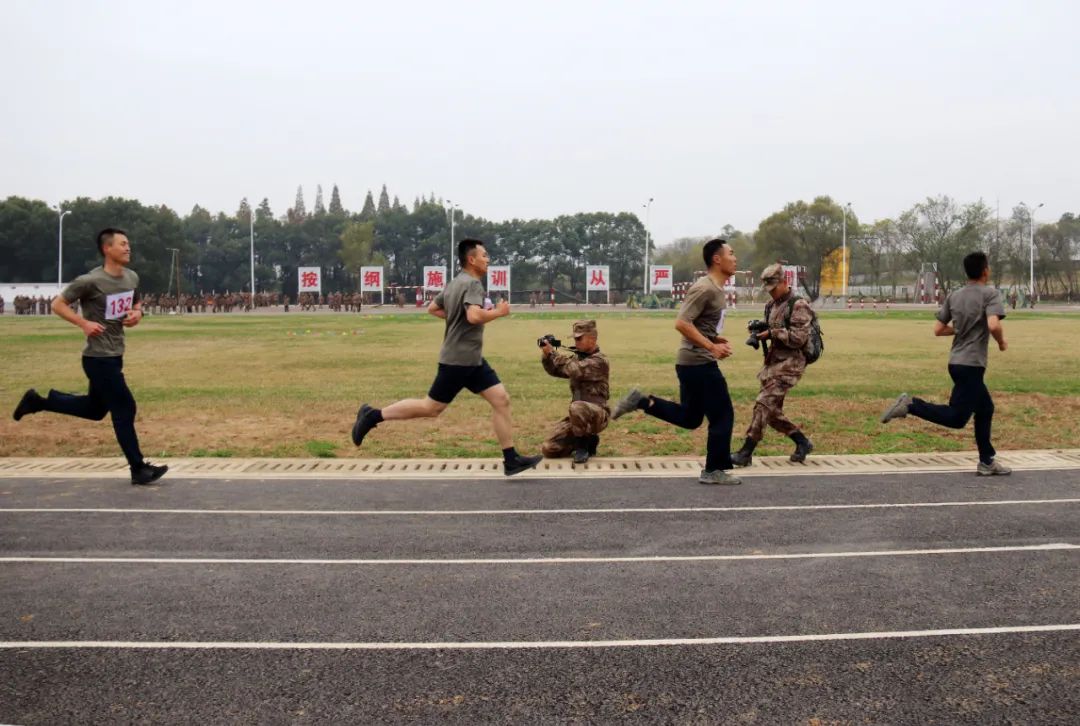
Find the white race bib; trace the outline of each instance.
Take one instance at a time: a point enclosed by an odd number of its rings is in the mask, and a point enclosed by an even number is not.
[[[132,308],[133,304],[134,290],[107,295],[105,306],[105,320],[118,320],[123,318]]]

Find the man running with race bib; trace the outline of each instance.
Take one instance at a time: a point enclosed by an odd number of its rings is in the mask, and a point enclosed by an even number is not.
[[[131,258],[130,243],[125,232],[116,228],[106,228],[97,235],[98,252],[104,257],[104,264],[75,279],[52,301],[52,310],[63,319],[82,329],[88,340],[82,356],[82,367],[89,381],[89,389],[86,395],[67,394],[51,390],[46,398],[33,389],[27,390],[12,415],[17,422],[26,414],[46,411],[99,421],[110,414],[117,440],[130,467],[132,485],[152,484],[163,476],[169,467],[151,465],[143,459],[135,429],[136,403],[123,375],[123,355],[125,351],[125,329],[136,326],[143,316],[138,292],[139,276],[127,267]],[[80,305],[81,315],[70,306],[77,301]]]

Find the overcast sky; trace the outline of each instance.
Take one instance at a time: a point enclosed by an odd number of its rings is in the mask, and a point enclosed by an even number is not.
[[[1007,212],[1019,201],[1044,202],[1043,221],[1080,210],[1080,3],[1040,1],[673,2],[406,2],[75,2],[10,0],[0,5],[0,59],[4,75],[0,136],[0,197],[19,195],[47,200],[122,195],[188,212],[194,204],[232,213],[241,197],[268,198],[276,215],[284,214],[302,183],[309,210],[318,184],[340,187],[346,207],[357,211],[367,190],[386,185],[405,202],[432,192],[488,219],[548,217],[581,211],[639,212],[652,196],[651,225],[656,242],[717,231],[726,222],[748,231],[787,202],[824,193],[851,204],[863,222],[894,215],[927,195],[948,194],[964,202],[981,198]]]

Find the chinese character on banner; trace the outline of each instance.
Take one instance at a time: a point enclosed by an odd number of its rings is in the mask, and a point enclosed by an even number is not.
[[[317,267],[298,267],[299,283],[299,293],[308,292],[321,293],[321,268]]]
[[[790,288],[793,290],[797,290],[798,286],[798,273],[799,267],[795,266],[788,266],[786,265],[782,267],[785,280]]]
[[[659,290],[668,291],[672,290],[673,267],[665,265],[655,265],[651,267],[651,290],[655,291]]]
[[[361,290],[364,292],[381,292],[383,289],[383,269],[380,265],[379,267],[361,267]]]
[[[586,270],[587,276],[587,291],[605,291],[609,290],[609,285],[608,281],[609,275],[609,266],[598,266],[588,265]]]
[[[510,266],[489,266],[488,271],[488,283],[487,287],[489,291],[510,291]]]
[[[446,270],[445,266],[425,266],[423,269],[425,290],[434,291],[439,291],[445,288],[446,282]]]

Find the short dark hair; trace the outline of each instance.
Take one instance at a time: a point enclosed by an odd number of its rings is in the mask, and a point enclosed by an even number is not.
[[[107,227],[99,232],[97,235],[96,241],[99,253],[103,256],[104,254],[103,250],[106,243],[110,243],[114,235],[119,234],[127,235],[126,231],[119,228]]]
[[[466,265],[468,257],[477,247],[484,246],[484,242],[474,238],[464,238],[458,244],[457,251],[459,262],[463,269]]]
[[[963,266],[968,279],[973,280],[977,280],[982,276],[983,272],[989,265],[988,257],[985,252],[980,251],[976,251],[967,255],[963,260]]]
[[[712,266],[712,259],[715,254],[717,254],[721,247],[727,244],[726,240],[720,238],[716,238],[706,242],[703,248],[703,259],[707,270]]]

